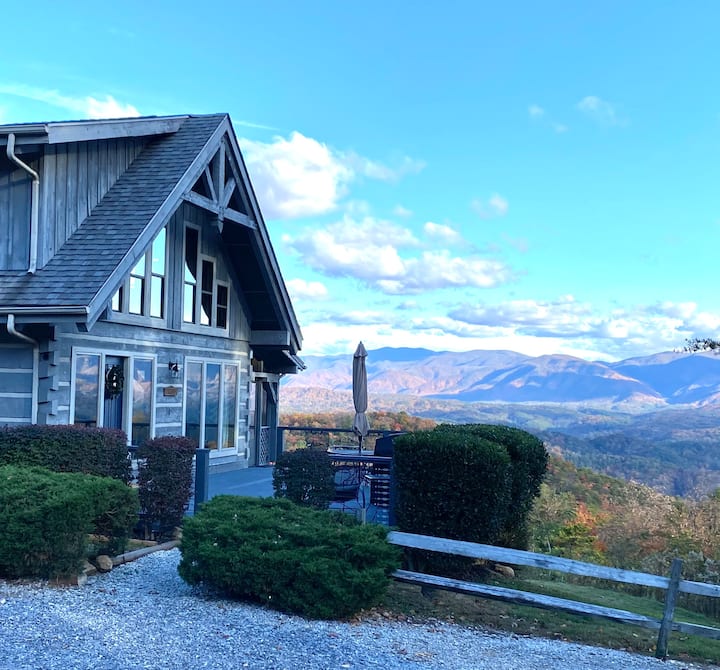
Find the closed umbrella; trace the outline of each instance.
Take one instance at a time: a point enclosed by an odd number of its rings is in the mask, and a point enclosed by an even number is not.
[[[353,361],[353,399],[355,410],[355,416],[352,428],[354,433],[358,436],[359,444],[359,452],[362,452],[362,442],[364,437],[367,436],[370,427],[365,413],[368,405],[367,386],[367,378],[366,361],[367,353],[362,342],[360,342],[354,354]]]

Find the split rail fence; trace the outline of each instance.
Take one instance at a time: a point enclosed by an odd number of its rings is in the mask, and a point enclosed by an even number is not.
[[[665,591],[664,610],[662,620],[627,611],[550,596],[398,569],[392,576],[398,581],[428,587],[443,589],[485,598],[541,608],[604,618],[659,631],[655,656],[666,659],[670,632],[674,631],[720,640],[720,629],[673,620],[678,592],[711,597],[720,597],[720,586],[681,579],[682,560],[674,559],[669,577],[602,566],[559,557],[474,543],[394,531],[388,533],[388,541],[399,546],[493,561],[505,564],[529,566],[563,573],[661,589]]]

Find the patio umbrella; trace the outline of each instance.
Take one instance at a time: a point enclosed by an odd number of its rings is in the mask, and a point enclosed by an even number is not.
[[[359,452],[362,452],[362,444],[363,438],[369,433],[369,424],[365,413],[368,405],[367,386],[367,378],[366,361],[367,353],[362,342],[360,342],[354,354],[353,361],[353,399],[355,410],[355,416],[352,428],[354,433],[358,436],[359,444]]]

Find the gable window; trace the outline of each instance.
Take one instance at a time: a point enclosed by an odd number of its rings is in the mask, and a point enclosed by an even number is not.
[[[229,284],[218,280],[215,260],[200,253],[200,231],[192,226],[186,226],[185,233],[185,254],[183,296],[183,322],[193,324],[226,330],[228,326],[229,294]]]
[[[156,237],[148,250],[138,261],[131,271],[129,279],[119,289],[113,297],[111,303],[111,309],[116,312],[123,312],[135,315],[157,318],[165,318],[166,250],[166,230],[162,229]]]
[[[190,361],[186,365],[185,435],[197,441],[198,444],[212,450],[235,449],[237,445],[238,377],[239,369],[237,364],[227,363]]]

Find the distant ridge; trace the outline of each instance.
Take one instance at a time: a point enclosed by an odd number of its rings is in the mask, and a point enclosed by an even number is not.
[[[370,395],[408,395],[418,398],[467,402],[534,403],[576,403],[588,405],[621,406],[627,411],[656,409],[680,405],[701,406],[720,402],[720,357],[711,353],[684,353],[666,352],[614,362],[590,361],[566,355],[547,355],[535,357],[506,350],[478,350],[463,352],[438,352],[425,349],[385,347],[367,352],[368,390]],[[350,391],[352,355],[306,356],[307,371],[285,379],[284,389],[296,391],[312,388],[333,391]]]

